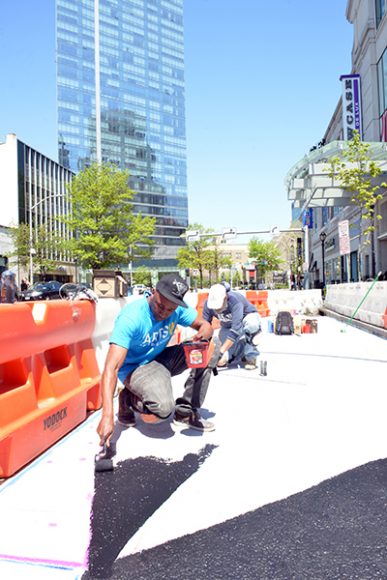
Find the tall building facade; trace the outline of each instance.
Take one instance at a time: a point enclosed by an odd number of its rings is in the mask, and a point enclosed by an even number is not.
[[[42,273],[35,270],[33,257],[36,252],[35,248],[44,231],[45,239],[44,257],[51,261],[51,270],[47,271],[47,277],[66,282],[74,280],[74,266],[70,252],[58,249],[55,239],[69,240],[72,234],[66,223],[58,218],[69,216],[71,209],[66,192],[73,177],[73,173],[36,150],[19,140],[15,134],[7,134],[5,142],[0,142],[0,193],[3,200],[1,215],[1,225],[3,229],[0,236],[0,255],[11,255],[10,263],[20,279],[23,275],[29,277],[31,282]],[[11,257],[13,245],[10,234],[10,229],[24,223],[29,226],[30,263],[28,271],[22,272],[15,256]]]
[[[346,18],[353,25],[354,33],[351,71],[344,71],[341,80],[341,96],[321,141],[290,169],[286,179],[288,198],[302,213],[306,210],[310,213],[310,260],[305,269],[311,284],[318,287],[322,282],[333,283],[373,279],[378,272],[382,272],[387,280],[387,189],[381,186],[379,193],[383,196],[375,203],[375,212],[381,219],[373,219],[374,230],[367,245],[362,242],[362,218],[358,207],[351,203],[351,194],[329,178],[329,161],[341,153],[343,141],[351,139],[351,126],[358,129],[362,139],[369,144],[368,155],[381,167],[382,175],[379,181],[387,182],[387,5],[386,0],[347,0]],[[342,238],[348,239],[348,245],[342,244]],[[349,231],[343,236],[343,228]]]
[[[75,173],[95,161],[110,162],[130,172],[130,186],[135,191],[134,210],[156,218],[155,249],[152,264],[163,270],[174,266],[177,249],[184,243],[180,236],[188,225],[186,153],[184,60],[183,0],[56,0],[58,132],[59,161]]]

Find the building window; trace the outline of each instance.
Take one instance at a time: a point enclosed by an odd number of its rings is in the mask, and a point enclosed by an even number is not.
[[[376,12],[376,26],[378,27],[385,14],[386,8],[386,1],[384,0],[375,0]]]
[[[387,142],[387,50],[386,48],[377,64],[378,91],[379,93],[379,106],[380,128],[380,141]]]

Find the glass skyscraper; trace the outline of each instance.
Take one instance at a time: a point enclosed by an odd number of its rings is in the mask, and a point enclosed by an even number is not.
[[[184,57],[183,0],[56,0],[58,132],[59,162],[76,173],[94,161],[111,162],[130,172],[130,187],[136,191],[134,210],[157,218],[155,237],[154,265],[167,268],[173,265],[177,247],[184,243],[180,237],[188,225],[186,164]]]

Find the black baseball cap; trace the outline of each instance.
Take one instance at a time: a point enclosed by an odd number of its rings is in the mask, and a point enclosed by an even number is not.
[[[188,306],[183,300],[184,296],[188,290],[188,286],[182,277],[176,274],[167,274],[161,278],[158,282],[156,286],[156,290],[164,297],[170,301],[180,306],[187,308]]]

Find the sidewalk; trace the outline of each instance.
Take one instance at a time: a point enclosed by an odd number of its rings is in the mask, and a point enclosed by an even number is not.
[[[116,429],[115,471],[94,476],[93,461],[98,448],[97,427],[99,411],[32,464],[0,486],[0,577],[4,580],[47,580],[85,578],[203,579],[212,578],[379,578],[386,577],[380,555],[386,535],[383,471],[387,454],[386,389],[387,352],[386,341],[327,317],[318,318],[319,334],[280,336],[264,333],[259,347],[268,367],[267,376],[240,368],[223,369],[212,380],[203,415],[216,423],[216,432],[203,434],[174,426],[169,422],[149,426],[139,420],[137,428]],[[185,377],[175,378],[176,395],[181,391]],[[367,548],[366,554],[359,548],[359,537]],[[339,528],[346,538],[331,535]],[[346,574],[353,566],[360,576]],[[354,472],[359,486],[352,487]]]

